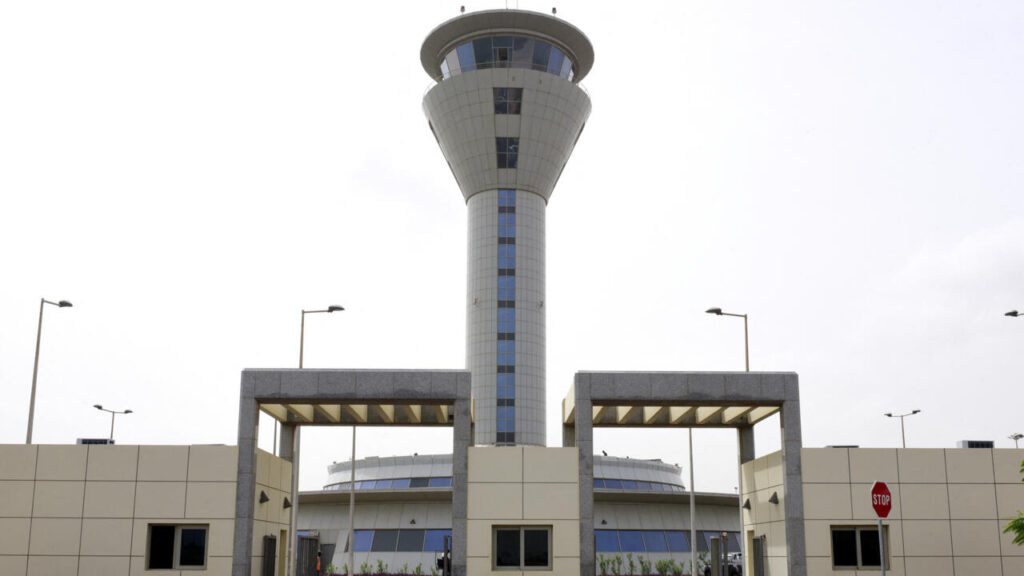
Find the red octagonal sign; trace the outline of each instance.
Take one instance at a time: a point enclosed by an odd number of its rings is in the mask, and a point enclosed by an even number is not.
[[[892,500],[891,492],[885,482],[876,481],[871,489],[871,504],[879,518],[887,518],[891,510]]]

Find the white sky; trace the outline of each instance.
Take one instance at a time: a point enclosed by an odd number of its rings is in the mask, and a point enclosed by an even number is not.
[[[585,81],[594,110],[548,209],[548,443],[560,442],[560,402],[576,370],[741,370],[742,320],[703,314],[711,306],[749,313],[752,369],[792,371],[801,375],[804,445],[899,446],[899,424],[882,412],[924,410],[906,421],[910,446],[952,447],[958,439],[992,439],[1005,448],[1021,423],[1024,320],[1003,317],[1007,309],[1024,309],[1024,34],[1024,4],[1017,2],[557,2],[558,14],[582,29],[596,46],[596,65]],[[34,440],[43,444],[107,435],[110,419],[92,404],[135,410],[117,422],[118,443],[236,443],[239,374],[243,368],[297,366],[300,310],[341,303],[346,313],[307,317],[306,367],[463,368],[466,207],[421,112],[421,97],[431,82],[419,65],[419,44],[434,26],[458,13],[459,2],[9,2],[0,4],[0,385],[0,443],[24,441],[39,298],[72,300],[74,309],[46,309]],[[685,432],[599,432],[596,450],[686,464]],[[697,431],[697,489],[731,491],[735,483],[735,433]],[[450,451],[450,430],[372,429],[359,437],[359,456]],[[319,488],[330,462],[349,458],[349,430],[305,430],[301,488]],[[778,448],[775,421],[758,426],[759,455]],[[519,7],[548,12],[552,4],[522,1]],[[467,5],[468,11],[505,6],[493,1]],[[263,446],[270,448],[270,426],[262,426]]]

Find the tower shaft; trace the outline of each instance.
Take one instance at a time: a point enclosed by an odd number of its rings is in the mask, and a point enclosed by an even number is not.
[[[475,410],[475,444],[515,444],[546,445],[545,207],[590,113],[590,97],[576,84],[589,69],[594,56],[589,41],[574,27],[549,16],[514,9],[466,14],[442,24],[429,35],[420,54],[425,68],[439,82],[424,96],[425,115],[468,205],[467,366],[472,375]]]

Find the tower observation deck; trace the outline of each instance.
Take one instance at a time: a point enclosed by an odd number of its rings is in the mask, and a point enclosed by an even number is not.
[[[546,445],[545,211],[549,199],[591,111],[590,98],[578,84],[592,68],[594,53],[591,43],[579,29],[550,15],[520,10],[490,10],[461,15],[438,26],[425,38],[420,57],[425,71],[438,82],[424,96],[423,107],[432,130],[468,205],[467,366],[471,373],[475,413],[474,445]]]

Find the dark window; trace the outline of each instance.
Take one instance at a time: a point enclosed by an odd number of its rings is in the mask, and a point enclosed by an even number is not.
[[[422,550],[424,541],[424,530],[401,530],[399,533],[397,549],[398,552],[419,552]]]
[[[535,49],[533,54],[532,67],[535,70],[546,71],[548,68],[548,63],[551,51],[551,45],[543,42],[536,42]]]
[[[619,530],[619,538],[622,552],[644,552],[644,545],[641,531],[637,530]]]
[[[551,527],[525,526],[527,527],[502,527],[494,529],[494,568],[549,568],[551,564],[551,554],[550,549]]]
[[[872,567],[881,565],[881,552],[879,548],[878,530],[863,530],[858,531],[860,539],[861,559],[861,567]]]
[[[375,530],[374,532],[372,545],[370,551],[375,552],[395,552],[398,536],[398,530]]]
[[[151,570],[160,569],[173,569],[175,526],[163,526],[151,525],[149,536],[149,559],[146,567]]]
[[[207,528],[181,528],[180,533],[180,544],[179,567],[201,567],[205,565]]]
[[[647,552],[668,552],[665,535],[662,531],[651,531],[647,530],[643,532],[643,538],[645,546]]]
[[[877,527],[832,527],[831,532],[833,564],[834,568],[879,568],[883,557],[879,545],[879,536]],[[887,528],[882,534],[888,540],[888,533]]]
[[[475,58],[476,69],[484,69],[492,67],[492,38],[483,38],[472,41]]]
[[[833,562],[833,567],[858,567],[857,540],[855,529],[843,530],[837,529],[833,529],[831,534],[832,538]]]
[[[618,532],[614,530],[594,530],[595,536],[596,552],[619,552]]]
[[[497,165],[498,168],[504,168],[515,169],[517,165],[519,137],[496,137]]]
[[[522,88],[494,88],[493,91],[495,114],[512,114],[516,115],[520,114],[523,90]]]
[[[432,477],[429,481],[429,487],[451,487],[451,477]]]
[[[147,569],[158,570],[189,568],[201,568],[206,566],[207,536],[208,526],[183,525],[149,525],[148,557],[146,563]]]
[[[496,566],[501,567],[520,567],[520,529],[497,529],[495,537],[495,554]]]
[[[668,546],[671,552],[689,552],[690,550],[688,535],[687,533],[680,531],[666,531],[665,533]]]
[[[498,444],[511,444],[515,442],[515,432],[498,432],[496,440]]]
[[[423,477],[418,478],[412,478],[410,482],[410,488],[419,488],[428,487],[429,483],[429,478]]]
[[[445,536],[451,537],[451,529],[435,529],[433,530],[426,530],[425,533],[423,549],[424,552],[438,552],[443,551],[444,539]]]
[[[545,529],[523,529],[523,565],[527,567],[546,567],[549,563],[550,554],[549,547],[549,531]]]
[[[356,530],[354,536],[354,551],[359,552],[366,552],[371,550],[371,546],[374,534],[374,530]]]

